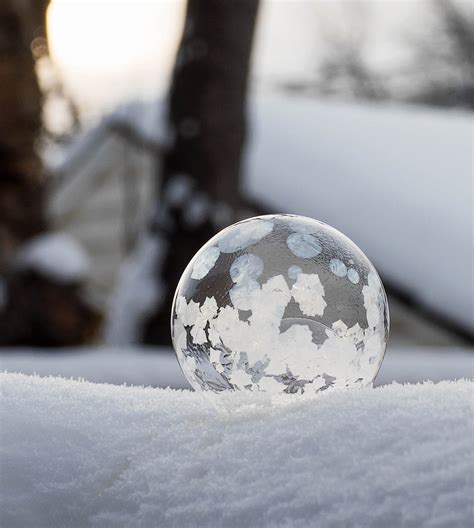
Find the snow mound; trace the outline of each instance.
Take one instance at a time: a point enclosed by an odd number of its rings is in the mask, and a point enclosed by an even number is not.
[[[16,255],[15,264],[18,268],[32,270],[59,281],[64,282],[80,281],[86,277],[89,271],[90,265],[88,257],[78,241],[71,236],[65,233],[49,233],[35,237],[23,246]]]
[[[381,388],[326,394],[315,400],[294,400],[291,404],[272,407],[256,400],[252,394],[233,393],[226,398],[231,412],[209,405],[200,394],[183,391],[103,385],[53,378],[43,378],[14,374],[1,374],[2,402],[2,525],[11,527],[110,526],[228,526],[315,526],[336,527],[359,526],[468,526],[471,520],[473,455],[472,438],[472,382],[466,381],[386,386]]]

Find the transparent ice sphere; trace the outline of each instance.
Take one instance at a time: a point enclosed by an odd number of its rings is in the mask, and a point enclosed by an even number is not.
[[[373,382],[383,359],[388,338],[389,320],[387,300],[382,283],[374,267],[361,250],[347,237],[332,227],[310,218],[284,214],[275,214],[248,219],[224,229],[201,248],[186,268],[177,287],[172,309],[171,328],[173,343],[180,364],[193,389],[206,391],[245,390],[279,393],[314,393],[330,389],[368,386]]]

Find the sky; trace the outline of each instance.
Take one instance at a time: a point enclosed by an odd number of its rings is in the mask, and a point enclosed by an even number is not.
[[[149,99],[165,93],[182,27],[185,5],[184,0],[52,0],[48,13],[48,30],[51,53],[60,77],[86,119],[94,119],[129,98]],[[355,27],[366,27],[368,36],[365,44],[371,62],[383,70],[403,61],[407,51],[406,42],[414,21],[418,21],[426,2],[398,0],[344,1],[330,0],[262,0],[259,14],[254,48],[252,78],[257,84],[264,85],[275,83],[302,81],[312,78],[317,67],[318,58],[324,50],[324,37],[332,32],[355,31]]]

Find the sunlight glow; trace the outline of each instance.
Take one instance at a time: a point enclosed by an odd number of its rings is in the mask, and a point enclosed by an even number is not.
[[[107,97],[113,100],[131,96],[150,96],[166,84],[171,70],[175,52],[181,32],[185,0],[134,1],[130,0],[103,0],[97,1],[51,0],[47,16],[49,44],[52,58],[59,70],[62,78],[72,94],[80,99],[92,99],[92,90],[97,101]]]

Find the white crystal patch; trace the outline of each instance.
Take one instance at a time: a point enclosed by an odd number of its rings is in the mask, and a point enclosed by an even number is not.
[[[296,265],[293,265],[288,268],[288,277],[292,280],[296,280],[298,275],[301,273],[302,273],[302,268]]]
[[[234,283],[240,283],[246,280],[256,280],[262,273],[264,268],[264,264],[261,258],[253,254],[244,254],[234,260],[230,268],[230,274],[231,278]]]
[[[231,253],[242,250],[258,242],[272,232],[274,225],[273,221],[266,219],[255,219],[232,226],[226,234],[224,234],[218,244],[220,250],[224,253]]]
[[[303,258],[311,258],[315,257],[321,253],[322,248],[318,241],[312,234],[293,233],[288,236],[287,243],[288,247],[293,254],[298,257]]]
[[[220,255],[220,251],[218,247],[212,246],[205,249],[197,256],[195,262],[194,260],[193,267],[191,277],[193,279],[199,280],[205,277],[214,266]]]
[[[339,259],[336,258],[331,260],[329,264],[329,268],[332,273],[339,277],[343,277],[346,276],[347,272],[347,268],[345,264]]]
[[[308,274],[300,273],[297,277],[297,279],[291,290],[292,296],[299,305],[304,315],[311,316],[322,315],[327,304],[324,298],[325,293],[324,288],[319,278],[318,274]]]
[[[349,270],[348,268],[347,275],[348,279],[354,284],[356,284],[359,282],[360,278],[359,274],[354,268],[350,268]]]

